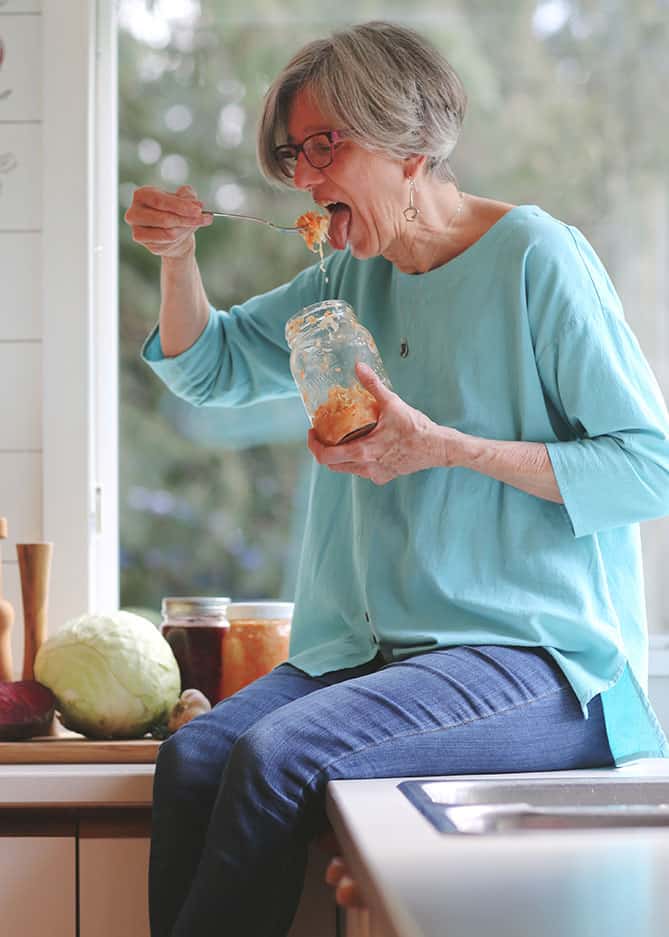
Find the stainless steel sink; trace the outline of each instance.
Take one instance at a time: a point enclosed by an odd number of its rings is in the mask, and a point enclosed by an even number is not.
[[[579,777],[575,778],[551,779],[439,781],[427,779],[402,782],[398,787],[420,812],[442,833],[483,834],[555,830],[631,827],[669,827],[669,781],[641,779],[605,779]]]

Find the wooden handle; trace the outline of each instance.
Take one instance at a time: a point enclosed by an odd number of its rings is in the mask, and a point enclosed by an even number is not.
[[[14,620],[14,610],[12,606],[2,595],[2,559],[0,555],[0,681],[10,681],[14,680],[11,641],[11,630]],[[6,539],[8,535],[7,521],[5,517],[0,517],[0,539]]]
[[[47,606],[51,563],[53,544],[49,543],[16,544],[20,572],[24,620],[24,654],[22,680],[34,680],[33,666],[37,652],[47,637]]]
[[[14,680],[13,669],[11,638],[11,630],[14,620],[14,610],[11,604],[0,596],[0,681],[10,681]]]

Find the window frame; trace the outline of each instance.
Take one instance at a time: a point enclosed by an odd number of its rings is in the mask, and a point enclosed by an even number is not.
[[[43,4],[43,254],[42,258],[43,362],[43,533],[55,544],[50,595],[50,619],[56,626],[83,612],[119,608],[118,455],[118,338],[117,123],[116,12],[114,0],[70,0],[59,4]]]

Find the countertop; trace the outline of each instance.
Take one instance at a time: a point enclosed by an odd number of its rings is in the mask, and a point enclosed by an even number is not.
[[[151,806],[154,769],[160,743],[149,738],[133,740],[91,740],[65,729],[55,720],[52,734],[18,742],[0,742],[0,808],[47,808],[112,806],[117,807],[147,807]]]
[[[0,808],[38,807],[43,808],[74,807],[149,807],[152,799],[154,764],[99,764],[0,764]]]
[[[328,787],[328,813],[344,853],[385,937],[616,937],[664,937],[669,931],[669,891],[666,871],[669,867],[669,829],[650,830],[578,831],[471,837],[440,835],[396,787],[402,779],[334,781]],[[151,804],[154,764],[0,764],[0,808],[119,807],[147,807]],[[563,776],[597,778],[642,777],[666,779],[669,793],[669,760],[646,761],[618,769],[512,776],[516,779],[558,779]],[[487,775],[485,780],[508,780],[510,775]]]
[[[396,787],[402,779],[331,782],[328,788],[328,814],[345,856],[385,937],[603,937],[664,937],[669,931],[669,888],[666,883],[669,866],[669,829],[547,832],[470,837],[439,834]],[[513,775],[514,779],[577,777],[599,778],[642,777],[666,779],[669,793],[669,760],[645,760],[618,769]],[[510,775],[485,775],[485,779],[509,780]]]

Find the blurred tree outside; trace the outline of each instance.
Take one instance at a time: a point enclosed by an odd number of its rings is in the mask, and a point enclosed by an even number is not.
[[[460,73],[469,95],[469,109],[453,165],[464,190],[517,203],[535,203],[582,230],[602,257],[622,297],[629,320],[667,396],[669,392],[668,292],[669,212],[669,97],[665,91],[669,69],[669,1],[657,0],[507,0],[502,4],[479,0],[418,0],[409,8],[395,0],[341,0],[332,13],[298,0],[119,0],[120,218],[136,186],[149,184],[173,190],[189,182],[208,207],[248,213],[288,223],[311,204],[305,194],[271,188],[260,176],[255,160],[255,129],[265,89],[293,52],[305,42],[356,21],[388,19],[414,27],[433,40]],[[305,443],[307,423],[299,398],[238,409],[192,408],[173,397],[140,361],[139,349],[158,317],[160,260],[132,242],[127,225],[120,223],[121,545],[122,605],[158,609],[162,595],[218,594],[241,598],[292,598],[310,459]],[[301,240],[251,224],[220,219],[198,234],[197,254],[209,299],[223,309],[287,280],[312,261]],[[669,630],[669,606],[663,594],[663,558],[669,543],[669,522],[661,520],[642,526],[650,622],[653,630]]]

